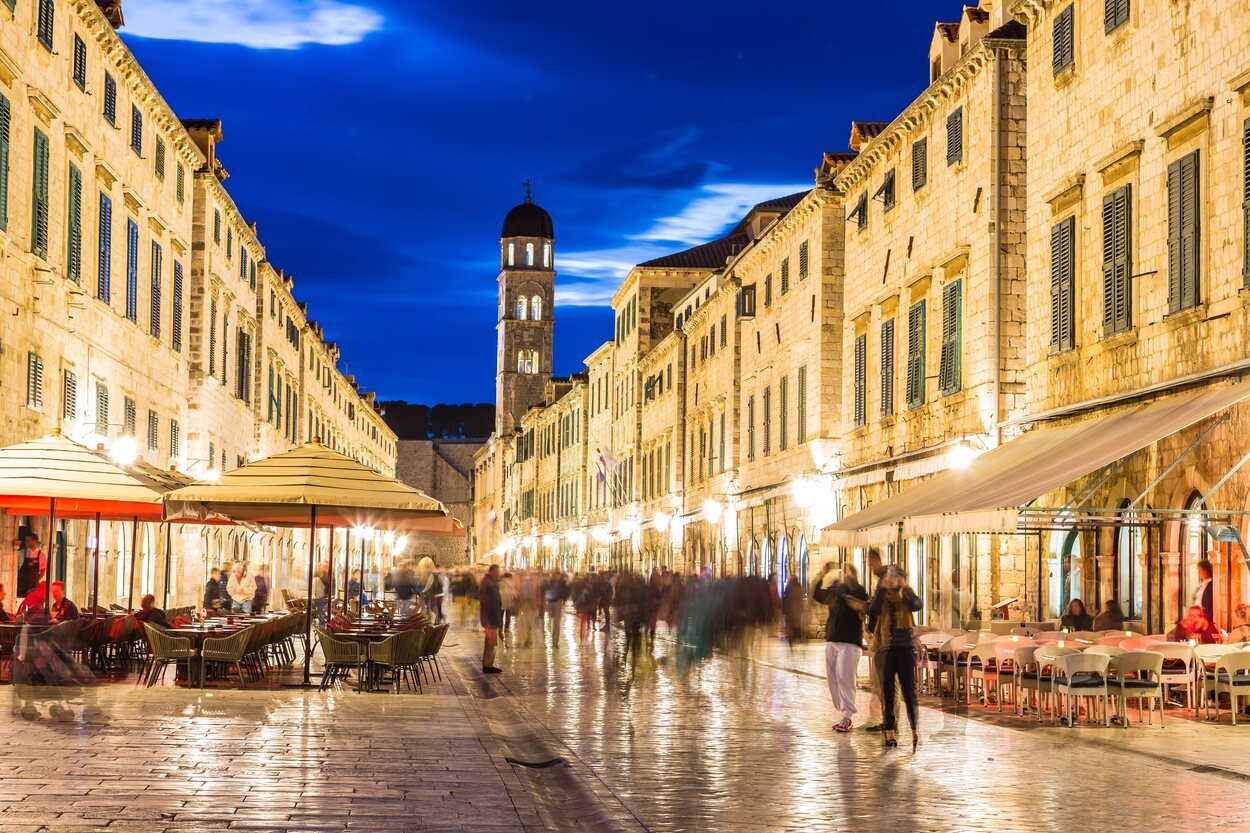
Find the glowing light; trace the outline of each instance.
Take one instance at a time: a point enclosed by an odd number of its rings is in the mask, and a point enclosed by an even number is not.
[[[130,437],[121,437],[112,444],[109,450],[110,457],[116,462],[122,465],[128,466],[134,464],[138,458],[138,446],[134,439]]]
[[[948,464],[950,468],[957,469],[961,469],[965,468],[974,460],[979,456],[980,452],[968,444],[961,442],[953,447],[948,453]]]
[[[618,532],[623,537],[631,537],[638,528],[638,522],[631,518],[627,518],[622,520],[618,526]]]
[[[671,516],[666,513],[658,510],[653,517],[653,522],[655,529],[662,533],[668,529],[672,519]]]
[[[723,514],[723,505],[718,501],[714,499],[707,499],[702,506],[702,513],[707,521],[714,524],[719,522]]]
[[[217,482],[220,477],[220,472],[215,469],[208,469],[203,475],[202,479],[206,482]]]
[[[593,530],[593,536],[596,542],[601,544],[607,542],[610,537],[610,528],[606,525],[597,525]]]
[[[818,485],[808,478],[800,478],[793,481],[791,488],[792,494],[796,505],[801,509],[807,509],[816,501]]]
[[[572,544],[576,544],[579,542],[580,534],[576,529],[571,529],[566,532],[566,540]]]
[[[542,541],[543,545],[549,548],[554,546],[556,542],[556,538],[552,535],[548,534],[543,536]]]

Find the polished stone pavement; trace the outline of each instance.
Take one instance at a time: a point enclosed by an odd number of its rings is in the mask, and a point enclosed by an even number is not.
[[[1167,728],[1052,728],[990,710],[924,701],[921,748],[885,752],[876,736],[861,732],[836,736],[820,669],[821,643],[800,644],[792,650],[776,639],[759,638],[747,657],[725,653],[693,663],[662,632],[652,648],[631,654],[618,634],[593,634],[579,642],[567,616],[558,649],[545,638],[526,648],[510,640],[501,654],[504,676],[483,679],[472,657],[480,636],[471,627],[453,632],[448,680],[420,695],[358,694],[344,686],[332,692],[139,689],[123,684],[97,686],[93,702],[72,701],[72,720],[50,718],[46,701],[33,722],[11,715],[12,686],[0,689],[0,832],[71,830],[473,831],[588,830],[723,831],[918,829],[928,831],[1122,830],[1134,826],[1175,830],[1250,830],[1250,726],[1214,725],[1169,711]]]

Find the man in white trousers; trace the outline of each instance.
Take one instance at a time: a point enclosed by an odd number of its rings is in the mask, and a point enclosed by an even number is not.
[[[855,698],[857,670],[863,651],[863,615],[867,608],[868,600],[867,592],[859,582],[855,568],[848,563],[838,572],[830,561],[817,579],[813,595],[815,601],[826,605],[829,611],[826,623],[826,667],[828,684],[834,708],[841,713],[841,720],[833,727],[838,732],[843,733],[851,731],[853,716],[856,712]]]

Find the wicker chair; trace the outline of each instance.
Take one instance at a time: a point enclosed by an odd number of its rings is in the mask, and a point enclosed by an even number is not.
[[[335,680],[345,675],[347,671],[355,669],[360,680],[363,676],[363,667],[368,656],[355,641],[337,639],[330,633],[320,628],[315,629],[324,659],[324,670],[320,686],[322,690],[328,689]]]
[[[145,623],[144,632],[152,650],[151,665],[143,679],[148,687],[152,687],[158,679],[162,679],[167,666],[183,661],[188,663],[198,655],[190,639],[174,635],[170,632],[155,625]]]
[[[393,671],[395,693],[399,692],[401,679],[419,692],[423,691],[419,677],[426,637],[423,631],[410,630],[400,632],[380,641],[368,644],[368,660],[375,666],[390,667]]]
[[[437,681],[441,681],[441,674],[438,656],[449,628],[449,623],[445,623],[431,629],[428,633],[421,653],[420,662],[428,666],[433,672]]]
[[[204,639],[200,679],[200,688],[204,687],[207,667],[210,663],[222,665],[228,670],[231,666],[235,668],[241,688],[246,688],[243,671],[253,635],[254,628],[248,627],[229,636]]]

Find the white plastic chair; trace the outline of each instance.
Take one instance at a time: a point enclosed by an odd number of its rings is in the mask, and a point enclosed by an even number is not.
[[[967,703],[971,704],[973,687],[979,683],[979,700],[988,707],[988,695],[991,684],[996,685],[999,677],[997,662],[998,642],[984,642],[972,648],[968,655],[966,682]]]
[[[1109,707],[1108,670],[1111,658],[1103,654],[1085,652],[1058,657],[1055,662],[1055,672],[1052,684],[1055,695],[1063,697],[1066,726],[1075,726],[1072,716],[1072,700],[1079,698],[1095,699],[1102,698],[1104,725],[1109,726]],[[1091,718],[1095,712],[1090,709]]]
[[[1125,649],[1117,645],[1103,644],[1094,644],[1086,648],[1084,652],[1092,654],[1099,654],[1114,658],[1128,652]]]
[[[961,658],[966,658],[966,653],[980,641],[979,635],[966,633],[951,638],[939,651],[938,682],[939,692],[942,688],[942,679],[947,667],[950,667],[951,687],[951,693],[957,700],[959,683],[959,666]]]
[[[1055,664],[1063,657],[1081,653],[1074,648],[1051,645],[1039,645],[1036,649],[1034,655],[1036,666],[1036,684],[1025,686],[1035,688],[1037,692],[1037,705],[1038,723],[1042,722],[1046,699],[1049,698],[1051,705],[1051,720],[1053,724],[1058,709],[1052,685],[1055,673]]]
[[[1185,643],[1166,642],[1151,645],[1149,650],[1160,653],[1165,661],[1161,676],[1165,697],[1171,689],[1179,686],[1183,687],[1187,696],[1187,703],[1197,712],[1195,693],[1194,648]],[[1169,661],[1178,661],[1184,663],[1184,668],[1169,667]]]
[[[1161,676],[1163,661],[1162,654],[1152,651],[1136,651],[1123,653],[1112,658],[1110,667],[1114,675],[1108,682],[1109,690],[1117,699],[1117,713],[1124,728],[1128,728],[1127,701],[1136,698],[1141,723],[1142,700],[1151,700],[1151,708],[1147,711],[1148,721],[1152,723],[1154,702],[1158,703],[1162,729],[1164,725],[1164,694]]]
[[[940,675],[938,671],[941,648],[953,638],[943,631],[935,631],[919,635],[920,651],[921,677],[920,682],[923,689],[930,694],[940,693],[939,689]]]
[[[1220,715],[1220,706],[1219,695],[1225,692],[1229,694],[1232,722],[1236,726],[1238,709],[1242,698],[1250,698],[1250,652],[1242,650],[1232,650],[1217,659],[1214,673],[1215,687],[1216,721]]]
[[[1129,638],[1121,632],[1116,634],[1101,636],[1094,641],[1094,645],[1119,646],[1124,640]]]
[[[1160,640],[1144,636],[1127,637],[1118,644],[1127,651],[1133,651],[1152,650],[1153,646],[1160,644]]]
[[[1237,646],[1221,644],[1201,644],[1191,648],[1194,656],[1195,683],[1198,694],[1203,699],[1205,716],[1210,720],[1210,699],[1216,698],[1216,681],[1215,666],[1224,655],[1240,650]],[[1195,716],[1198,711],[1195,704]]]

